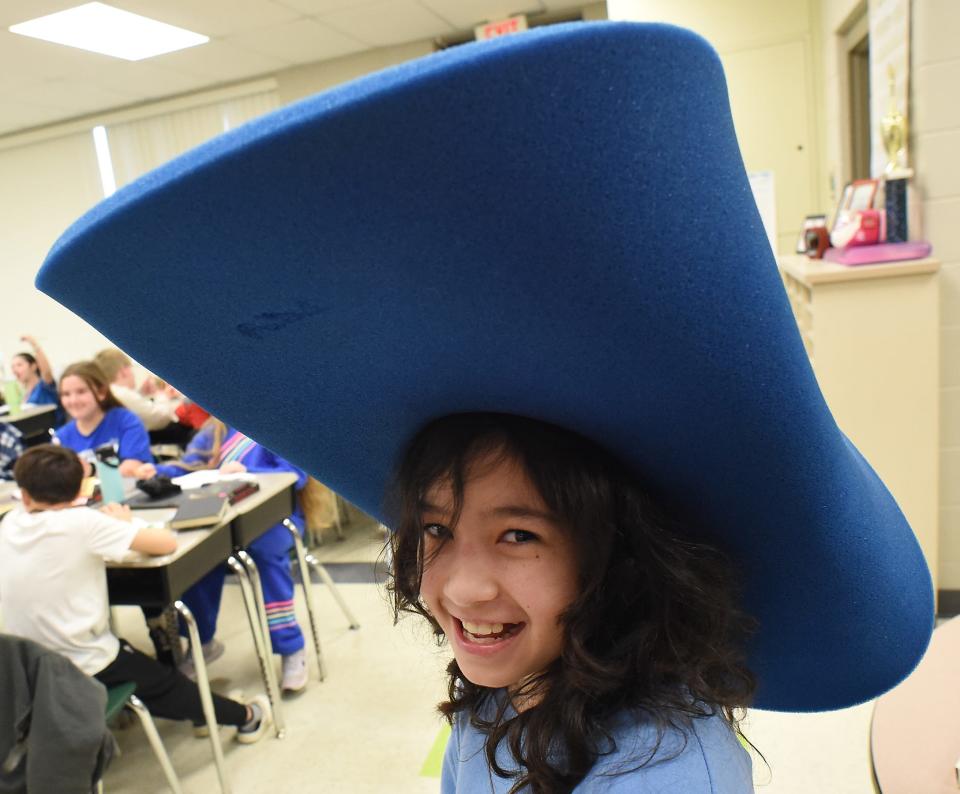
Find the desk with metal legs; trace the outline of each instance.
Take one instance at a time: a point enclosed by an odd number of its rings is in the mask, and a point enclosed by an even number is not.
[[[323,565],[312,555],[306,552],[299,530],[289,519],[295,508],[296,494],[292,487],[296,480],[293,474],[274,473],[257,475],[262,489],[255,497],[271,492],[285,483],[290,483],[288,492],[279,493],[268,499],[251,497],[238,504],[241,509],[231,523],[234,544],[240,562],[247,567],[250,577],[255,583],[259,578],[254,562],[243,550],[275,524],[282,522],[290,532],[294,541],[297,560],[317,663],[319,680],[323,681],[325,677],[325,666],[321,649],[314,608],[311,577],[307,565],[316,569],[347,617],[351,629],[358,629],[359,625]],[[261,588],[254,586],[254,592],[258,599],[258,608],[263,627],[262,633],[266,641],[266,660],[270,659],[269,633]],[[276,691],[279,704],[279,689],[276,683],[275,671],[271,663],[264,677],[272,679],[267,691]]]
[[[187,627],[203,711],[209,730],[210,740],[221,789],[226,794],[231,791],[224,760],[205,663],[196,622],[190,610],[180,599],[185,591],[218,565],[222,564],[230,557],[232,550],[229,522],[225,521],[213,527],[178,532],[178,549],[173,554],[157,557],[131,556],[130,560],[107,563],[107,579],[110,605],[127,605],[164,608],[172,603]]]
[[[277,738],[283,738],[286,730],[282,710],[280,689],[272,656],[272,650],[265,604],[257,565],[245,549],[272,527],[288,518],[294,510],[296,475],[288,473],[265,473],[256,475],[260,490],[237,503],[228,515],[233,553],[228,561],[229,566],[238,576],[253,635],[266,691],[271,702]]]
[[[231,508],[220,523],[212,527],[178,532],[178,551],[162,557],[131,556],[128,561],[107,563],[107,574],[110,604],[165,608],[172,603],[186,625],[205,718],[210,731],[210,739],[221,788],[225,794],[231,790],[225,767],[202,648],[195,619],[187,606],[180,599],[186,590],[219,565],[226,563],[237,573],[254,643],[268,695],[271,699],[278,738],[284,730],[276,675],[268,652],[269,644],[262,594],[255,566],[245,551],[234,552],[233,530],[236,525],[251,541],[290,514],[296,479],[292,474],[264,475],[256,476],[262,489]]]

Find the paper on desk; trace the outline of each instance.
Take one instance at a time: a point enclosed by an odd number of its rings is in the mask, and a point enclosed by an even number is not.
[[[256,478],[247,473],[222,474],[216,469],[205,469],[192,472],[172,479],[173,483],[180,486],[183,489],[190,489],[199,488],[216,482],[229,481],[252,481]]]
[[[162,528],[167,527],[176,513],[176,508],[149,508],[151,509],[138,510],[134,512],[131,522],[138,530],[144,528]]]

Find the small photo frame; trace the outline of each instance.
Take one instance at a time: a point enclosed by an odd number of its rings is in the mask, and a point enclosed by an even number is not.
[[[835,230],[846,223],[849,218],[849,207],[851,199],[853,195],[853,183],[848,183],[844,188],[839,201],[835,210],[830,228],[831,236]]]
[[[864,179],[862,180],[855,180],[851,185],[852,190],[847,209],[850,214],[863,210],[872,209],[878,187],[878,180],[874,179]]]
[[[827,222],[827,217],[825,214],[807,215],[804,220],[796,246],[796,254],[808,253],[809,249],[807,241],[807,234],[811,229],[822,228],[826,228]]]

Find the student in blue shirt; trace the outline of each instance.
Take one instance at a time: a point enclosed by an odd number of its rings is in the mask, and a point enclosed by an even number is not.
[[[284,524],[278,523],[250,544],[247,549],[257,565],[264,597],[272,648],[282,659],[281,687],[285,693],[298,693],[306,687],[308,679],[304,637],[294,612],[294,584],[290,569],[290,552],[294,544],[292,536]],[[307,475],[276,454],[214,417],[210,417],[188,446],[183,459],[158,465],[143,465],[133,474],[139,478],[148,478],[157,474],[174,477],[199,469],[216,469],[225,474],[244,472],[291,472],[298,478],[295,487],[298,492],[306,485]],[[214,639],[226,569],[221,565],[185,592],[182,599],[190,608],[197,622],[204,655],[214,659],[222,653],[222,645]],[[290,517],[302,534],[304,524],[303,511],[298,504]],[[189,674],[193,672],[192,662],[187,662],[185,669]]]
[[[11,370],[18,383],[22,396],[21,407],[33,407],[52,404],[58,406],[56,424],[63,424],[63,411],[59,406],[59,397],[52,368],[46,355],[34,337],[29,335],[23,335],[20,340],[28,343],[34,352],[21,352],[16,354],[11,361]]]
[[[132,476],[142,464],[153,462],[148,433],[142,421],[130,411],[122,407],[112,393],[103,373],[95,363],[86,361],[69,365],[60,379],[60,395],[63,406],[72,420],[57,430],[55,436],[59,443],[74,450],[84,462],[86,474],[92,474],[95,449],[105,444],[114,444],[121,462],[119,469],[122,476]]]

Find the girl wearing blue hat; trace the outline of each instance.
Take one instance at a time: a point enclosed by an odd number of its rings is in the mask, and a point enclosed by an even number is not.
[[[666,514],[622,463],[577,434],[540,422],[503,414],[460,414],[431,422],[410,444],[397,476],[393,544],[395,608],[423,615],[453,651],[447,700],[439,709],[454,725],[443,764],[442,792],[680,791],[731,794],[753,792],[749,755],[738,742],[735,709],[748,704],[755,682],[745,663],[743,642],[750,623],[737,606],[737,571],[729,561]]]
[[[447,50],[308,98],[204,144],[113,195],[70,228],[53,248],[36,283],[165,379],[396,530],[395,606],[424,614],[453,647],[449,696],[441,708],[455,723],[443,778],[449,791],[657,791],[735,793],[751,790],[749,760],[737,744],[735,710],[742,706],[813,712],[861,703],[898,684],[920,660],[933,630],[933,588],[922,552],[896,501],[830,415],[805,352],[743,167],[719,56],[692,32],[660,24],[573,23]],[[198,315],[186,297],[206,287],[221,299]],[[130,305],[104,304],[100,283],[111,283]],[[396,471],[396,497],[389,510],[383,496]]]

